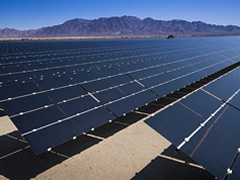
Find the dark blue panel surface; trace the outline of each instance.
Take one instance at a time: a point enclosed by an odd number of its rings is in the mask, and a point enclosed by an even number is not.
[[[73,80],[72,82],[68,77],[64,76],[60,77],[47,78],[39,81],[36,81],[36,82],[42,90],[50,90],[52,88],[56,88],[71,85],[69,84],[73,84]]]
[[[240,112],[227,105],[214,117],[196,134],[192,137],[188,143],[183,146],[182,150],[187,154],[199,163],[205,167],[212,173],[221,179],[223,178],[226,173],[227,168],[229,168],[232,161],[239,145],[239,137],[238,124],[240,124],[238,120],[238,115],[239,117]]]
[[[181,78],[180,81],[181,81],[187,85],[188,85],[195,82],[196,81],[197,81],[203,78],[202,75],[201,75],[198,73],[194,73],[187,75]]]
[[[201,90],[197,90],[199,91],[195,92],[188,97],[180,101],[181,103],[185,105],[189,108],[194,112],[200,115],[204,118],[208,118],[211,114],[212,113],[222,104],[223,104],[223,102],[206,93]],[[211,104],[211,106],[207,106],[207,104]]]
[[[106,91],[101,92],[94,94],[95,98],[96,96],[99,101],[100,99],[100,102],[104,103],[104,104],[114,100],[116,100],[125,96],[127,96],[133,93],[140,91],[145,89],[137,83],[134,82],[134,83],[127,84],[119,87],[117,88],[110,89]]]
[[[112,87],[117,86],[124,83],[128,83],[133,80],[131,79],[125,75],[120,75],[122,76],[111,77],[113,78],[108,78],[100,80],[99,80],[92,82],[82,84],[83,87],[90,92],[95,92],[97,91],[106,89]]]
[[[221,78],[217,80],[218,82],[223,84],[224,85],[229,87],[235,90],[235,91],[239,89],[240,85],[238,84],[240,84],[240,80],[232,76],[230,75],[232,74],[228,74],[226,75]]]
[[[134,73],[129,73],[129,75],[133,78],[138,80],[142,78],[148,77],[149,75],[148,70],[141,70],[143,71],[132,72]]]
[[[233,77],[234,77],[239,80],[240,80],[240,68],[238,68],[236,69],[230,73],[229,74]]]
[[[236,139],[240,141],[240,131],[239,133],[240,120],[239,122],[240,111],[235,109],[236,108],[231,107],[227,105],[219,115],[215,119],[214,117],[214,121],[216,124],[218,126],[226,133]]]
[[[9,116],[17,114],[21,112],[24,112],[36,109],[36,108],[40,108],[45,106],[46,105],[54,104],[53,103],[48,97],[43,94],[35,94],[37,95],[32,95],[16,99],[6,101],[1,103],[1,104],[5,109],[5,111]]]
[[[68,100],[74,98],[82,96],[80,95],[85,95],[88,93],[82,89],[79,85],[72,85],[74,86],[63,87],[65,88],[58,89],[51,91],[46,92],[45,94],[51,98],[55,103],[65,100]]]
[[[198,147],[195,147],[196,149],[194,153],[192,153],[191,157],[197,162],[202,165],[202,166],[207,168],[207,170],[215,175],[220,179],[223,179],[235,155],[238,148],[239,148],[239,144],[240,142],[220,129],[215,126],[214,128],[208,129],[208,133],[204,136],[208,136],[200,142]],[[240,172],[233,172],[239,177],[240,177]],[[184,151],[185,146],[182,150]]]
[[[34,92],[38,92],[40,90],[34,83],[30,82],[28,83],[24,83],[11,85],[5,86],[0,87],[0,100],[7,99],[7,98],[11,98],[23,95],[30,94]]]
[[[162,84],[162,85],[151,88],[151,90],[158,94],[160,96],[164,96],[177,90],[185,86],[186,84],[179,80],[175,80],[167,83]]]
[[[57,72],[52,69],[48,70],[50,69],[43,69],[45,70],[41,69],[36,69],[36,71],[32,70],[30,70],[30,74],[33,74],[36,78],[41,79],[39,78],[46,77],[44,78],[48,77],[52,77],[54,73],[55,75],[56,73]]]
[[[139,93],[135,95],[120,100],[107,105],[108,108],[113,111],[116,115],[120,117],[121,116],[133,110],[146,104],[153,101],[158,97],[152,93],[148,91],[144,91],[144,92]]]
[[[197,115],[182,105],[178,103],[171,106],[152,117],[146,120],[145,122],[154,129],[162,135],[171,141],[173,144],[178,145],[183,141],[185,137],[186,137],[195,129],[196,129],[203,120],[203,118]]]
[[[96,80],[101,77],[103,77],[99,75],[99,74],[94,71],[90,72],[83,72],[74,74],[70,74],[69,76],[71,80],[72,79],[75,83],[82,83],[86,81],[92,80]]]
[[[113,120],[115,117],[107,110],[103,107],[101,107],[99,108],[94,110],[94,111],[83,114],[77,117],[70,120],[70,121],[81,133],[83,132],[87,132],[91,130],[93,128],[95,128],[103,124],[108,122],[109,120]]]
[[[220,80],[219,82],[218,80],[214,82],[203,88],[205,90],[216,96],[221,99],[225,101],[235,92],[235,90],[225,84],[220,82]]]
[[[30,144],[35,153],[38,154],[48,150],[48,148],[52,148],[55,147],[63,142],[65,142],[71,140],[74,136],[78,136],[82,134],[84,132],[86,132],[105,123],[106,123],[114,118],[105,108],[101,107],[93,112],[90,112],[82,115],[62,122],[35,132],[31,134],[24,136],[27,141],[31,143]],[[31,117],[34,118],[36,117]]]
[[[214,82],[203,88],[208,91],[214,95],[224,100],[225,101],[240,88],[240,80],[232,76],[230,75],[232,74],[227,74]]]
[[[11,84],[18,84],[24,81],[32,81],[30,80],[35,79],[35,76],[31,73],[23,73],[19,74],[15,74],[2,76],[0,74],[0,82],[4,83],[3,84],[3,86]]]
[[[41,110],[36,111],[29,113],[28,113],[11,118],[16,126],[20,131],[21,133],[25,133],[32,130],[51,123],[55,122],[60,119],[67,117],[67,115],[62,112],[57,106],[52,106],[50,107],[41,109]]]
[[[102,69],[96,72],[99,74],[101,75],[99,76],[105,77],[115,75],[121,73],[121,71],[120,70],[115,68],[116,69],[112,68],[104,68],[106,69]]]
[[[170,74],[167,73],[165,74],[163,74],[155,77],[151,77],[143,80],[138,81],[141,83],[145,86],[150,88],[150,87],[160,84],[164,83],[175,78],[172,77],[168,75]]]
[[[100,105],[99,103],[95,101],[92,97],[88,96],[84,97],[72,100],[65,103],[63,103],[59,104],[59,107],[68,115],[73,115],[77,113],[81,113],[82,112],[98,106]]]

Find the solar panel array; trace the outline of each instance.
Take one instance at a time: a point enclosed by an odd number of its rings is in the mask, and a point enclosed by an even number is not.
[[[240,134],[239,129],[240,123],[239,119],[240,115],[240,68],[239,68],[223,76],[219,79],[197,91],[173,105],[164,110],[147,120],[145,122],[168,139],[180,149],[187,154],[213,174],[217,176],[220,180],[226,177],[230,179],[240,179],[240,160],[238,156],[240,152]]]
[[[80,135],[126,114],[157,99],[238,61],[240,54],[239,38],[227,37],[217,37],[213,38],[180,38],[172,41],[161,39],[103,40],[67,41],[50,41],[0,42],[0,104],[19,130],[21,134],[29,143],[35,153],[39,154]]]

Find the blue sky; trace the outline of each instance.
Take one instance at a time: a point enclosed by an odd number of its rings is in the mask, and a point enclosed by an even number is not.
[[[218,24],[227,25],[231,24],[240,26],[240,0],[0,0],[0,28],[4,28],[6,27],[20,29],[33,29],[62,23],[67,20],[75,18],[80,18],[95,19],[101,17],[106,17],[128,15],[136,16],[142,19],[146,17],[151,17],[155,19],[167,20],[176,19],[182,19],[190,21],[198,21],[198,20],[213,24]]]

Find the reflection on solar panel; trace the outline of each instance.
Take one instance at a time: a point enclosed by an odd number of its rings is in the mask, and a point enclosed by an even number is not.
[[[0,104],[19,130],[21,134],[29,143],[36,154],[41,153],[82,134],[126,114],[159,98],[217,71],[238,61],[239,57],[240,44],[239,37],[216,37],[214,38],[180,38],[173,41],[168,41],[164,39],[142,39],[120,40],[97,40],[75,41],[48,41],[0,42]]]
[[[239,167],[240,159],[238,158],[240,151],[240,138],[239,127],[240,123],[239,119],[240,113],[239,105],[240,89],[240,67],[213,82],[201,88],[180,101],[160,112],[153,117],[150,118],[145,122],[168,139],[180,149],[187,154],[213,174],[217,176],[220,179],[228,178],[231,179],[240,179],[240,171]]]

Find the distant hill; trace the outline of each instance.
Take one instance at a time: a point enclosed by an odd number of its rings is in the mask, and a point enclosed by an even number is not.
[[[19,30],[6,28],[4,29],[0,29],[0,37],[53,37],[76,36],[122,36],[155,35],[166,35],[170,34],[179,35],[185,35],[224,34],[240,34],[240,27],[236,26],[228,25],[228,26],[208,24],[200,21],[195,21],[191,22],[183,20],[171,20],[167,21],[163,20],[157,20],[150,18],[146,18],[142,20],[136,17],[132,16],[123,16],[121,17],[117,17],[101,18],[92,20],[82,19],[79,18],[66,21],[62,24],[53,26],[45,27],[38,29],[21,31]]]

